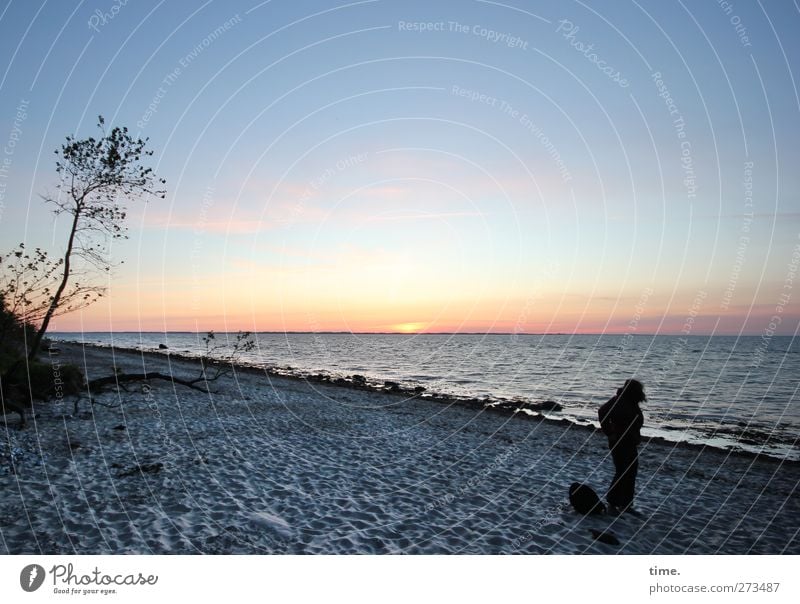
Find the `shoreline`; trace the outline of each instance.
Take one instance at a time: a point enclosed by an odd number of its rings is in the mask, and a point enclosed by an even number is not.
[[[334,378],[324,375],[321,371],[304,373],[289,368],[282,370],[276,367],[262,366],[240,362],[233,365],[236,371],[268,377],[286,379],[401,397],[405,400],[419,399],[447,406],[454,406],[494,413],[524,421],[544,422],[572,429],[580,429],[604,438],[601,429],[593,425],[545,415],[540,411],[524,412],[524,405],[529,403],[520,399],[497,398],[493,399],[462,398],[425,390],[418,392],[411,388],[404,388],[398,384],[396,389],[382,387],[376,383],[352,381],[353,375],[342,378]],[[743,448],[718,446],[681,440],[671,440],[662,436],[642,436],[642,445],[650,443],[701,452],[709,450],[739,457],[800,467],[800,459],[795,460],[768,453],[752,451]],[[200,358],[181,352],[174,352],[168,349],[161,351],[64,340],[56,340],[65,344],[144,355],[154,358],[173,358],[189,362],[197,362]],[[547,404],[553,401],[544,401],[533,405]]]
[[[634,515],[580,517],[569,505],[566,492],[573,481],[589,483],[602,497],[614,474],[604,437],[562,422],[517,420],[513,415],[359,388],[265,373],[263,369],[243,367],[213,383],[210,394],[161,379],[127,383],[83,398],[75,414],[72,398],[36,405],[33,419],[25,430],[7,429],[0,445],[0,551],[10,554],[731,554],[800,554],[800,472],[796,465],[709,449],[683,448],[651,441],[641,443]],[[125,373],[154,372],[188,381],[199,374],[198,361],[172,355],[62,343],[58,363],[77,363],[90,379]],[[618,543],[604,543],[595,539],[598,532],[612,532]]]

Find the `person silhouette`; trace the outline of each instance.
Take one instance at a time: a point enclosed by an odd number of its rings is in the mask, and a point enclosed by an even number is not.
[[[608,443],[615,469],[615,475],[607,493],[607,499],[610,513],[621,513],[632,508],[635,491],[635,482],[638,469],[638,448],[641,438],[640,433],[644,419],[639,403],[647,400],[643,384],[636,379],[628,379],[611,399],[600,407],[598,413],[601,429],[608,438]]]

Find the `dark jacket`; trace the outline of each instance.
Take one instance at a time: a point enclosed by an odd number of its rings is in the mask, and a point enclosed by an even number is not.
[[[642,427],[644,418],[638,403],[624,400],[615,396],[601,406],[598,413],[601,428],[609,441],[609,448],[618,445],[637,446],[641,441],[640,431]]]

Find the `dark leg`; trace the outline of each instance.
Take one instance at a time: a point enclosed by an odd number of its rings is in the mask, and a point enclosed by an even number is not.
[[[611,451],[615,467],[615,475],[607,495],[609,504],[618,508],[625,508],[633,503],[635,488],[635,481],[638,468],[638,455],[636,447],[618,443]]]

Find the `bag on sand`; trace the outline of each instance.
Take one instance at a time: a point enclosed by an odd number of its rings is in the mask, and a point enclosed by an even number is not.
[[[606,507],[592,488],[585,484],[575,482],[569,487],[569,499],[571,504],[575,510],[582,514],[606,514]]]

